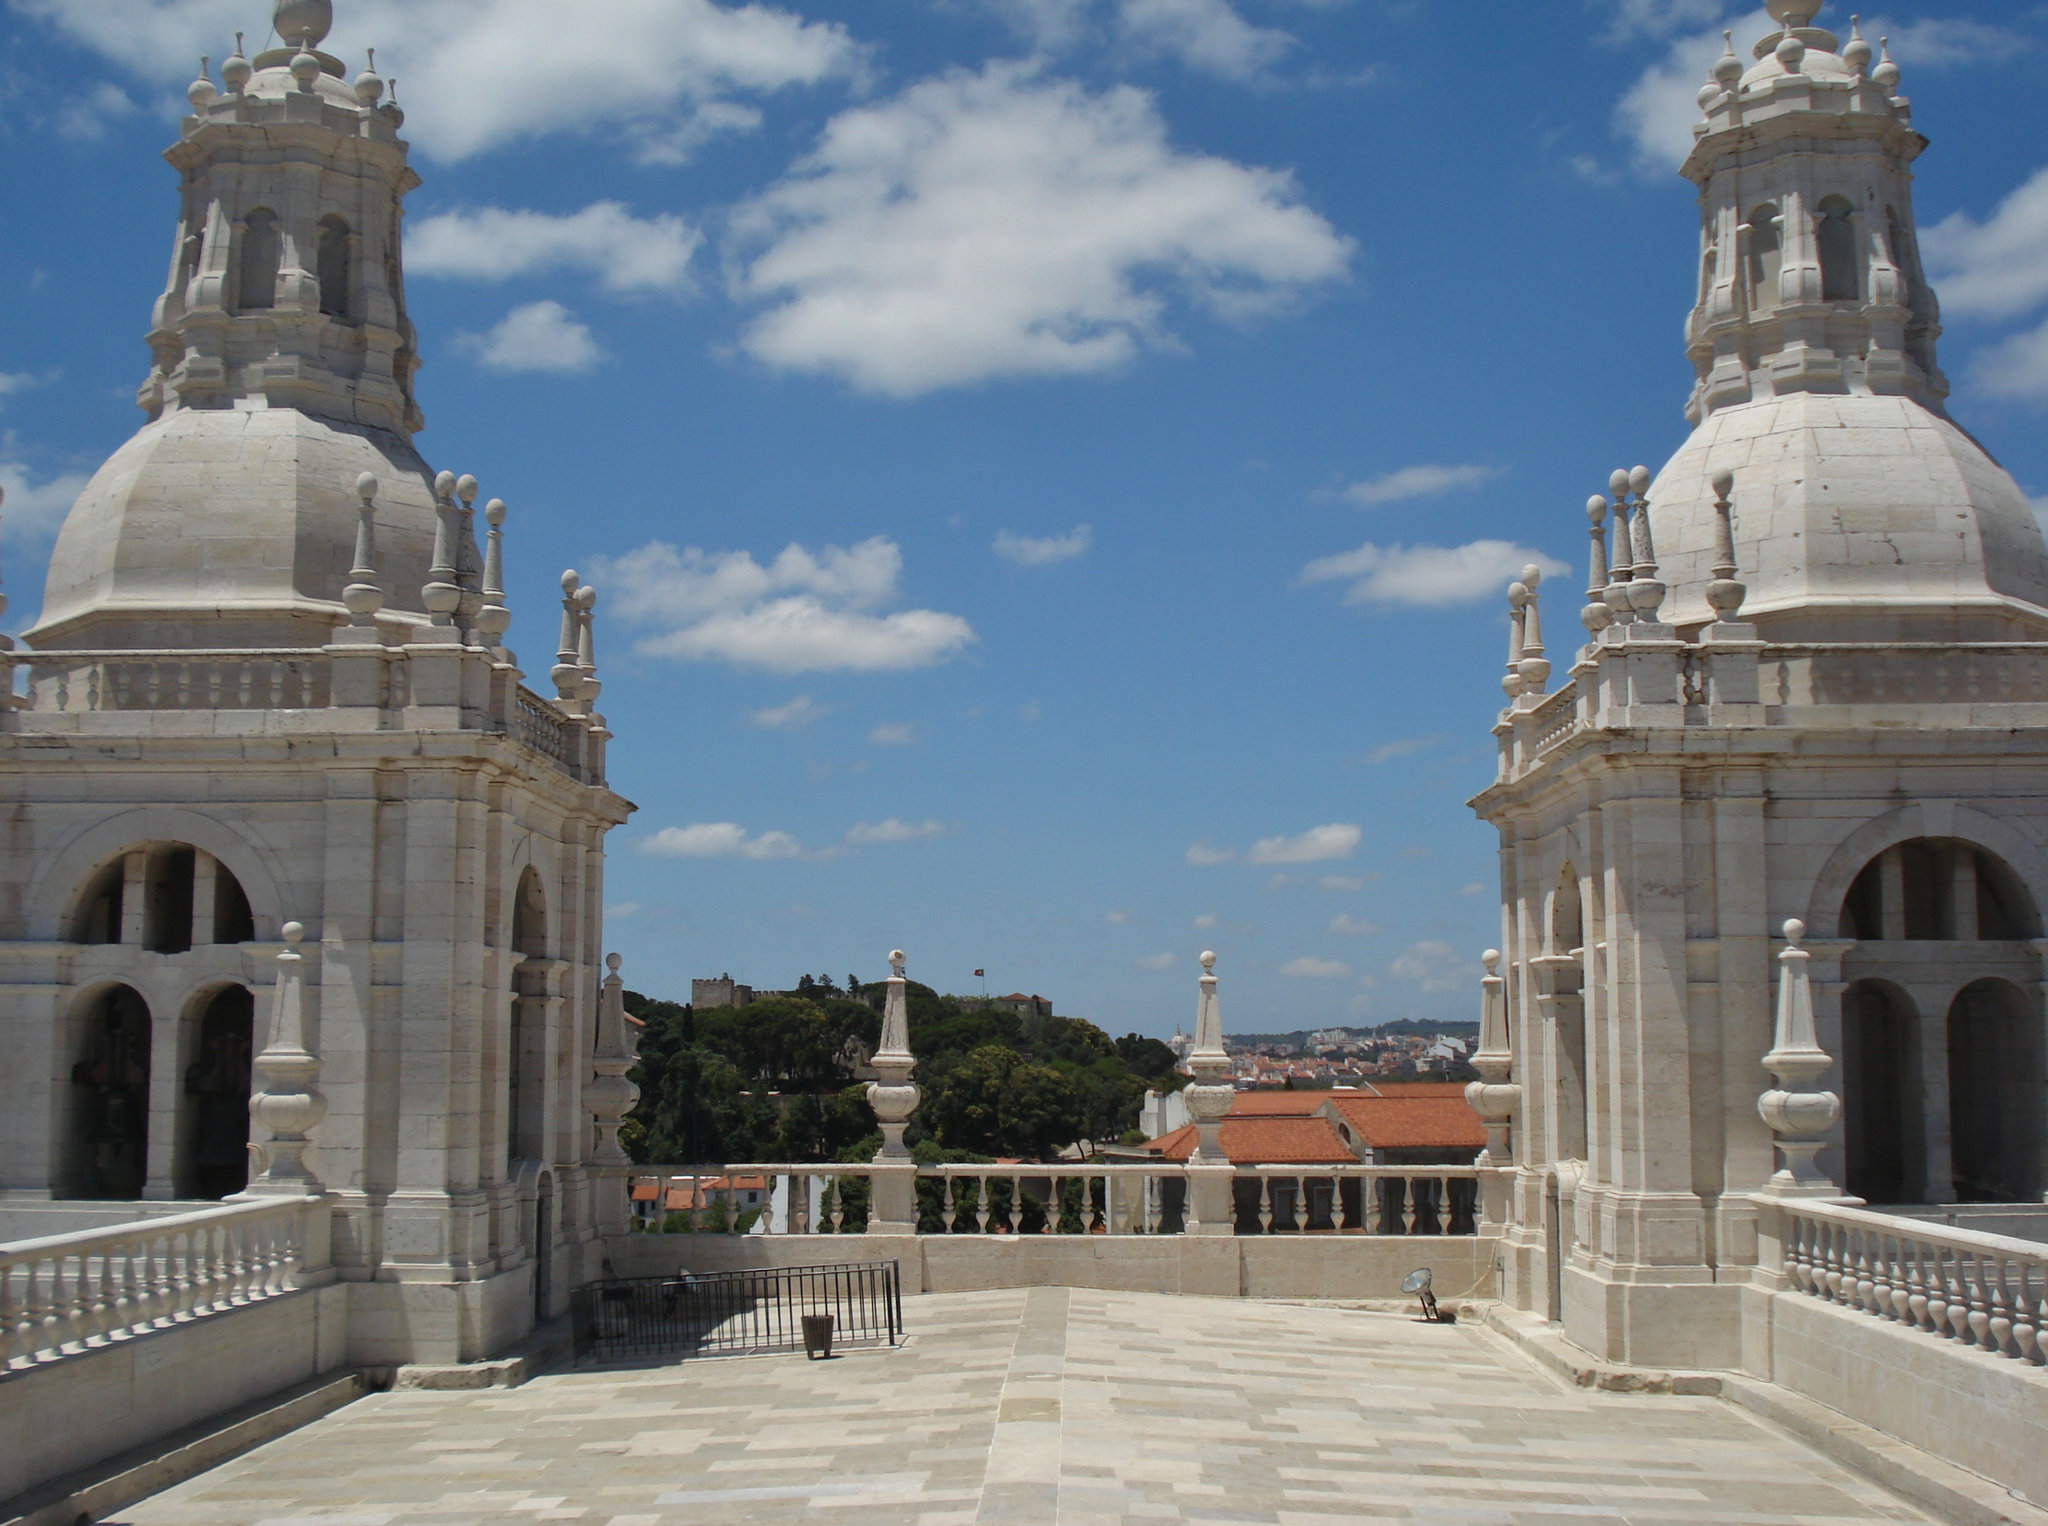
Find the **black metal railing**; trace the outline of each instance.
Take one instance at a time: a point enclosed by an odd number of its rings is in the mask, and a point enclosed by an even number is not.
[[[898,1266],[894,1261],[595,1281],[575,1289],[570,1300],[575,1360],[613,1361],[720,1354],[737,1355],[804,1349],[803,1317],[828,1315],[833,1318],[833,1346],[897,1345],[903,1334]]]

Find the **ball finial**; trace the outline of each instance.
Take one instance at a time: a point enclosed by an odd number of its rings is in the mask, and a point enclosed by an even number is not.
[[[1208,972],[1213,972],[1217,957],[1214,951],[1204,950],[1200,956],[1200,963],[1203,969]]]
[[[305,930],[302,924],[296,921],[289,921],[282,925],[281,933],[283,940],[289,945],[298,945],[304,937]]]
[[[296,44],[309,49],[317,46],[327,37],[333,22],[333,0],[278,0],[273,13],[273,25],[278,37],[288,44]]]
[[[359,498],[366,504],[372,502],[380,490],[380,481],[372,472],[362,472],[355,481],[355,490]]]
[[[615,951],[606,955],[605,962],[608,969],[614,976],[618,973],[622,965],[622,956]]]
[[[466,505],[473,505],[479,490],[478,480],[472,475],[464,474],[456,482],[456,492]]]
[[[1500,950],[1489,948],[1482,953],[1482,963],[1488,975],[1496,975],[1501,958]]]
[[[1724,468],[1714,473],[1711,480],[1711,487],[1719,499],[1726,499],[1731,497],[1735,479],[1732,470]]]
[[[1629,472],[1629,484],[1633,492],[1639,497],[1646,497],[1652,482],[1652,475],[1647,466],[1638,464]]]
[[[1520,578],[1521,583],[1529,590],[1533,592],[1540,584],[1542,575],[1541,568],[1536,564],[1527,564],[1522,570]]]
[[[568,569],[561,575],[560,584],[565,596],[573,596],[580,586],[580,575],[573,569]]]
[[[1766,10],[1781,27],[1790,29],[1807,27],[1823,7],[1824,0],[1766,0]]]
[[[1602,526],[1609,509],[1609,502],[1603,495],[1592,495],[1587,501],[1585,513],[1590,523],[1595,526]]]
[[[484,512],[487,523],[493,527],[502,526],[506,517],[507,509],[503,499],[493,498],[487,502]]]
[[[1783,925],[1783,931],[1786,941],[1795,945],[1802,941],[1806,934],[1806,925],[1801,919],[1793,918],[1786,921]]]
[[[444,469],[436,475],[433,486],[433,490],[437,499],[445,501],[452,497],[457,481],[455,474]]]
[[[1619,505],[1626,503],[1630,485],[1630,473],[1625,469],[1616,469],[1610,475],[1610,492]]]

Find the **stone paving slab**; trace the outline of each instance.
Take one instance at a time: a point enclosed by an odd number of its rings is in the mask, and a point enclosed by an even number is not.
[[[1322,1307],[1055,1288],[907,1298],[908,1345],[893,1351],[855,1351],[826,1363],[794,1356],[694,1361],[667,1367],[544,1375],[515,1390],[397,1392],[373,1397],[108,1519],[137,1526],[415,1526],[574,1520],[597,1526],[843,1522],[848,1526],[1324,1526],[1377,1521],[1429,1526],[1696,1526],[1836,1526],[1932,1520],[1800,1443],[1717,1399],[1589,1393],[1566,1388],[1484,1330]]]

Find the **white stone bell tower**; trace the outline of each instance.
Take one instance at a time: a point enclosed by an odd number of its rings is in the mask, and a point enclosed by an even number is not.
[[[487,501],[488,553],[476,545],[477,481],[429,469],[413,449],[415,345],[403,302],[400,203],[417,182],[383,81],[319,50],[332,21],[329,0],[280,0],[273,21],[284,44],[192,82],[192,110],[167,158],[180,175],[171,274],[148,327],[147,423],[92,477],[57,537],[39,622],[5,658],[13,678],[0,717],[0,781],[11,825],[0,854],[0,1191],[29,1197],[200,1199],[243,1191],[252,1143],[271,1164],[255,1190],[327,1193],[335,1207],[334,1264],[350,1287],[350,1362],[471,1359],[504,1348],[593,1273],[600,1220],[624,1219],[610,1127],[631,1100],[623,1040],[600,1025],[603,838],[633,807],[608,788],[592,634],[594,592],[568,573],[550,699],[529,691],[506,640],[503,502]],[[266,1031],[281,968],[294,986]]]
[[[1698,302],[1688,328],[1694,432],[1660,473],[1617,471],[1592,503],[1585,643],[1559,691],[1535,642],[1537,591],[1518,584],[1497,781],[1473,805],[1500,832],[1505,970],[1513,1085],[1506,1292],[1598,1355],[1653,1366],[1735,1367],[1742,1358],[1741,1293],[1757,1264],[1758,1193],[1839,1191],[1881,1203],[2040,1199],[2048,1174],[2048,1018],[2044,1018],[2042,911],[2048,904],[2048,548],[2018,485],[1945,411],[1936,299],[1920,269],[1910,185],[1923,148],[1889,51],[1814,26],[1821,0],[1769,0],[1778,30],[1713,67],[1685,174],[1699,188],[1703,238]],[[1786,981],[1788,1020],[1772,1026],[1773,987]]]

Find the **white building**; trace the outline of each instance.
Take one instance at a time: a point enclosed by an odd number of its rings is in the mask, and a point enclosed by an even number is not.
[[[347,1360],[362,1363],[472,1358],[502,1349],[592,1270],[599,1215],[589,1163],[617,1152],[592,1115],[618,1116],[621,1063],[595,1082],[604,837],[633,807],[606,787],[587,590],[568,577],[552,701],[528,692],[507,646],[496,500],[485,560],[473,534],[474,479],[433,472],[413,449],[415,352],[402,281],[400,205],[417,181],[382,81],[318,50],[331,18],[326,0],[281,0],[275,24],[292,45],[226,61],[223,92],[202,78],[174,147],[180,204],[168,277],[146,329],[153,362],[139,397],[149,421],[91,478],[56,539],[40,622],[7,657],[17,698],[0,715],[0,778],[11,826],[0,854],[0,1186],[10,1200],[219,1198],[245,1185],[252,1062],[287,923],[306,925],[304,1023],[318,1088],[290,1114],[317,1123],[311,1165],[334,1202],[334,1267],[347,1292]]]
[[[1811,25],[1819,0],[1771,0],[1780,30],[1714,66],[1685,174],[1700,187],[1703,255],[1687,345],[1699,378],[1687,408],[1695,432],[1658,475],[1621,473],[1593,505],[1588,635],[1561,690],[1550,693],[1534,588],[1511,590],[1517,639],[1501,723],[1499,778],[1474,804],[1500,831],[1504,950],[1518,1084],[1507,1297],[1555,1318],[1581,1347],[1627,1362],[1731,1367],[1743,1357],[1738,1309],[1759,1254],[1756,1191],[1773,1175],[1773,1135],[1760,1116],[1778,930],[1791,918],[1809,928],[1819,1046],[1840,1063],[1822,1083],[1846,1102],[1818,1163],[1843,1189],[1877,1203],[2041,1199],[2045,1176],[2041,907],[2048,902],[2048,553],[2024,493],[1945,411],[1936,297],[1921,272],[1910,183],[1922,139],[1889,56]]]

